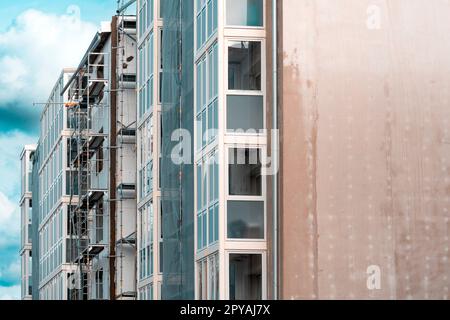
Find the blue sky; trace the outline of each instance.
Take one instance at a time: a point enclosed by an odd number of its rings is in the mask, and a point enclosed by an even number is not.
[[[33,102],[45,102],[62,68],[76,66],[102,21],[107,21],[115,12],[117,0],[1,0],[0,5],[0,299],[20,299],[20,260],[18,254],[20,246],[20,213],[18,205],[20,194],[20,167],[19,156],[23,145],[36,143],[39,130],[39,121],[40,107],[33,106]]]

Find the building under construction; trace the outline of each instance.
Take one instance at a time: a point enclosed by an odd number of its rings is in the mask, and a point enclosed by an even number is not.
[[[68,109],[72,132],[68,144],[68,162],[70,169],[70,191],[69,234],[68,248],[70,255],[70,260],[76,268],[71,277],[72,281],[68,299],[78,300],[95,299],[134,299],[136,295],[136,165],[136,57],[136,16],[114,16],[110,24],[103,24],[102,29],[94,38],[82,61],[65,87],[63,91],[68,93],[68,99],[64,106]]]
[[[345,6],[334,0],[140,0],[119,2],[118,14],[97,33],[78,68],[64,71],[43,111],[39,145],[33,157],[33,177],[38,173],[39,185],[33,185],[32,239],[33,251],[33,298],[48,299],[235,299],[449,299],[450,159],[449,107],[450,48],[444,40],[450,31],[450,9],[448,0],[384,0],[347,0]],[[125,15],[125,8],[135,3],[136,15]]]

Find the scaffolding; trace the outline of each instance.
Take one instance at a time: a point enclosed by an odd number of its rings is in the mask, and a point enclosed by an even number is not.
[[[72,85],[69,89],[69,101],[66,105],[69,116],[69,125],[72,130],[68,145],[70,174],[69,229],[70,260],[75,265],[77,270],[74,275],[76,283],[70,291],[69,300],[87,300],[89,296],[89,281],[91,277],[92,259],[103,251],[107,245],[101,241],[103,237],[99,237],[99,232],[104,227],[97,222],[104,220],[104,212],[101,203],[108,193],[108,180],[102,184],[92,182],[92,176],[93,170],[99,171],[107,161],[102,150],[103,146],[108,141],[108,133],[101,130],[96,130],[95,125],[98,119],[102,119],[108,112],[109,104],[104,102],[104,93],[109,85],[109,81],[105,75],[105,71],[108,67],[109,54],[104,52],[88,51],[86,63],[75,75]]]
[[[136,202],[136,188],[135,167],[128,168],[129,164],[136,162],[125,160],[127,154],[133,156],[136,150],[136,104],[133,98],[135,94],[136,78],[135,70],[129,67],[136,54],[136,41],[133,36],[136,31],[136,15],[126,16],[124,10],[118,10],[117,16],[112,19],[111,32],[99,33],[91,45],[82,63],[69,84],[69,101],[65,104],[69,114],[69,125],[72,130],[68,146],[70,172],[69,243],[70,260],[76,267],[76,272],[72,275],[75,279],[75,283],[69,294],[70,300],[84,300],[103,297],[103,293],[98,293],[94,298],[92,286],[99,280],[93,269],[94,261],[100,254],[109,261],[109,299],[134,299],[136,295],[136,281],[132,279],[132,284],[124,285],[126,275],[123,267],[127,265],[126,257],[135,262],[136,248],[136,222],[131,223],[132,228],[124,226],[124,222],[135,221],[136,210],[127,210],[131,204]],[[105,220],[109,220],[109,238],[105,240],[102,236]],[[102,52],[104,45],[110,39],[110,51]],[[125,7],[122,0],[118,0],[118,8]],[[103,172],[103,179],[99,178],[99,172]]]

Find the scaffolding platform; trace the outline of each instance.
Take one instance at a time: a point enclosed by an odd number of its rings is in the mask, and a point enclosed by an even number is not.
[[[118,245],[135,245],[137,240],[136,236],[136,232],[133,232],[133,233],[123,238],[118,240],[116,243]]]
[[[81,253],[74,261],[76,263],[80,263],[85,264],[97,256],[105,249],[106,245],[102,244],[89,244],[87,248],[84,249]]]

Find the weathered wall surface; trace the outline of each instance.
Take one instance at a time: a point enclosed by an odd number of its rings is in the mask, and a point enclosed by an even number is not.
[[[282,299],[380,298],[393,299],[448,299],[450,283],[449,241],[450,231],[450,136],[449,132],[450,110],[450,0],[283,0],[283,38],[284,62],[282,80],[282,211]],[[380,289],[370,290],[377,286],[376,277],[368,278],[367,269],[371,266],[380,267]]]

